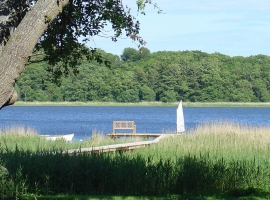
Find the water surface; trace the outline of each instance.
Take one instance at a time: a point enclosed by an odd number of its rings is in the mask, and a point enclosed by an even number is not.
[[[138,133],[159,133],[169,131],[175,131],[176,127],[176,107],[125,107],[111,106],[113,107],[101,106],[21,106],[10,106],[3,108],[0,112],[0,128],[22,125],[26,127],[30,127],[35,129],[41,134],[62,134],[75,133],[74,139],[84,139],[91,136],[92,131],[97,131],[105,134],[112,133],[112,122],[115,120],[130,120],[135,121]],[[193,128],[199,123],[221,121],[224,120],[247,125],[266,126],[270,126],[270,108],[238,108],[232,107],[228,108],[220,107],[183,107],[186,129],[188,131]]]

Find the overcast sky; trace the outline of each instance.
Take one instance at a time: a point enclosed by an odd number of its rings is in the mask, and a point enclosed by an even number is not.
[[[262,54],[270,56],[270,0],[151,0],[156,3],[163,10],[164,14],[157,14],[157,10],[150,5],[147,7],[145,16],[141,15],[137,16],[135,4],[136,0],[124,0],[122,1],[132,7],[138,20],[141,24],[140,36],[147,42],[146,47],[152,52],[161,51],[165,50],[170,51],[199,50],[203,52],[212,53],[218,52],[230,56],[246,56]],[[100,48],[110,53],[121,55],[124,48],[128,47],[137,48],[136,44],[132,43],[130,39],[120,39],[116,43],[107,38],[95,37],[90,44],[93,47]]]

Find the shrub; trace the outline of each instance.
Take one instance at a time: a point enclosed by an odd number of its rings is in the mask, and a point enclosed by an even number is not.
[[[14,189],[14,185],[9,175],[9,173],[7,169],[1,166],[0,167],[0,199],[3,199],[9,196],[12,196]]]

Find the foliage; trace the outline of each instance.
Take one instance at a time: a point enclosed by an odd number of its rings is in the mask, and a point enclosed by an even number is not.
[[[139,48],[146,43],[139,35],[140,24],[132,14],[128,5],[123,4],[121,0],[100,0],[96,1],[82,0],[50,0],[46,1],[40,0],[6,0],[0,2],[0,40],[1,68],[4,73],[0,73],[1,81],[0,108],[5,106],[14,104],[17,99],[17,93],[14,89],[14,85],[20,75],[24,70],[26,64],[33,56],[43,54],[43,59],[47,61],[48,65],[47,69],[51,76],[51,81],[59,85],[59,80],[62,76],[66,76],[78,73],[78,66],[82,61],[86,60],[90,61],[94,60],[98,63],[103,63],[110,67],[110,62],[100,55],[96,48],[86,47],[85,44],[97,35],[111,38],[115,43],[122,34],[137,43]],[[144,0],[140,0],[133,3],[138,6],[138,13],[145,8],[145,4],[152,4],[152,1]],[[22,92],[26,95],[30,91],[30,87],[25,87]],[[105,30],[111,26],[112,35]],[[57,95],[53,100],[58,100],[61,98]],[[132,101],[138,98],[131,98]],[[153,7],[157,7],[155,3]],[[129,100],[129,98],[123,98]]]
[[[83,57],[89,60],[95,60],[100,63],[106,60],[94,49],[90,48],[90,52],[85,46],[78,43],[78,38],[84,38],[83,41],[86,42],[90,40],[90,37],[97,35],[103,35],[103,31],[105,27],[111,25],[114,35],[110,36],[113,41],[117,41],[117,38],[123,34],[127,37],[129,37],[136,41],[141,45],[145,43],[139,35],[139,29],[140,31],[139,23],[130,13],[120,1],[115,1],[111,0],[107,1],[90,1],[85,0],[79,1],[75,0],[70,2],[56,19],[51,24],[43,35],[37,47],[44,50],[46,56],[46,60],[48,60],[51,67],[49,70],[52,74],[55,82],[64,74],[67,75],[71,69],[73,72],[78,73],[77,67]]]
[[[123,35],[131,39],[137,43],[139,47],[145,44],[145,42],[139,35],[140,25],[134,16],[131,15],[130,8],[122,3],[122,1],[108,0],[95,1],[81,0],[69,0],[67,5],[63,8],[60,6],[62,2],[56,1],[60,9],[57,18],[52,20],[50,16],[45,15],[45,23],[49,24],[48,28],[42,35],[37,43],[34,54],[42,52],[46,54],[43,59],[47,60],[50,65],[48,69],[51,72],[53,80],[55,81],[63,75],[69,74],[70,72],[77,73],[77,67],[83,58],[90,60],[95,60],[100,63],[104,61],[106,65],[110,63],[99,54],[94,47],[89,49],[84,46],[88,41],[92,40],[92,37],[97,35],[110,38],[113,41],[117,41],[119,37]],[[34,9],[38,1],[38,0],[11,0],[0,3],[3,16],[7,16],[0,20],[0,45],[7,45],[7,40],[11,37],[12,33],[16,29],[28,12]],[[138,13],[142,12],[147,4],[152,4],[152,2],[142,0],[133,3],[138,5]],[[108,35],[105,30],[107,27],[111,27],[111,35]],[[155,3],[154,7],[160,10]],[[38,12],[43,12],[42,10]]]
[[[1,166],[0,167],[0,199],[4,199],[4,198],[12,196],[14,192],[14,185],[9,175],[9,173],[7,169],[5,167]]]
[[[137,61],[143,58],[145,58],[150,55],[150,50],[144,47],[141,47],[139,51],[133,48],[125,48],[121,56],[120,56],[122,60],[122,61],[126,62],[129,61],[133,61],[131,62]]]
[[[61,79],[61,87],[51,83],[49,76],[45,69],[50,66],[45,63],[33,63],[27,66],[25,71],[21,76],[17,82],[17,86],[19,95],[19,100],[24,101],[80,101],[129,102],[152,101],[174,102],[179,100],[195,102],[270,102],[270,57],[261,55],[246,57],[231,57],[217,53],[213,54],[209,54],[198,51],[168,52],[158,52],[152,53],[144,47],[147,56],[137,57],[141,55],[140,51],[130,48],[126,48],[121,56],[122,62],[118,56],[105,52],[101,50],[97,50],[101,56],[108,59],[111,63],[110,69],[104,65],[97,62],[84,60],[82,64],[76,67],[80,72],[77,76],[71,75]]]

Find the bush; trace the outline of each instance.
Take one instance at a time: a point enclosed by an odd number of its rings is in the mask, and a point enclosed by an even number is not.
[[[14,185],[9,175],[9,173],[7,169],[1,166],[0,167],[0,199],[4,199],[5,198],[13,195],[14,187]]]

